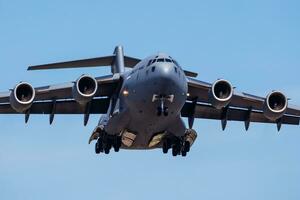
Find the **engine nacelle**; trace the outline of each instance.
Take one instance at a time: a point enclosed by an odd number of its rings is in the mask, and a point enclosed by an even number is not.
[[[271,120],[276,120],[283,116],[286,111],[288,106],[288,102],[287,98],[283,93],[276,91],[274,91],[269,94],[265,100],[264,105],[263,111],[265,116],[266,117]]]
[[[10,104],[13,109],[18,112],[21,113],[29,109],[31,106],[34,100],[35,96],[35,90],[30,84],[25,82],[22,82],[15,86],[10,95]]]
[[[73,97],[79,104],[85,104],[92,100],[93,97],[95,96],[98,89],[98,84],[95,78],[92,77],[87,75],[82,75],[74,84],[74,85],[72,89]]]
[[[230,102],[232,98],[233,94],[233,88],[231,84],[226,80],[220,79],[213,83],[211,90],[209,92],[209,100],[213,107],[220,109],[227,106]]]

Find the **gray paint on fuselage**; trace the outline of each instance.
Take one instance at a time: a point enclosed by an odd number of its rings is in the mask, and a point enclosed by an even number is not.
[[[177,136],[184,136],[186,128],[180,116],[180,112],[186,100],[187,90],[187,81],[184,73],[180,67],[171,62],[156,62],[148,66],[147,67],[149,60],[163,58],[171,59],[165,54],[159,54],[145,59],[136,65],[132,70],[124,72],[122,75],[124,81],[119,96],[119,102],[115,109],[117,110],[116,114],[111,117],[107,125],[106,130],[109,134],[119,134],[122,130],[126,129],[136,134],[137,136],[132,148],[147,149],[149,142],[154,135],[166,131],[170,134]],[[153,94],[162,95],[174,95],[174,99],[172,103],[167,101],[165,102],[169,112],[169,116],[157,116],[157,108],[161,103],[158,101],[152,102]],[[123,95],[124,90],[128,91],[128,96]]]

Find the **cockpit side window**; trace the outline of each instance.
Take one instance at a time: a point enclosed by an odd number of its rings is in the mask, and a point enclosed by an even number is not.
[[[156,61],[156,59],[153,59],[151,64],[155,63]]]
[[[176,66],[180,67],[176,60],[173,60],[173,62]]]
[[[152,62],[152,60],[149,60],[148,64],[146,65],[149,66],[150,66]]]
[[[171,59],[165,59],[166,62],[172,62]]]
[[[155,67],[154,65],[151,69],[152,73],[153,72],[155,71]]]

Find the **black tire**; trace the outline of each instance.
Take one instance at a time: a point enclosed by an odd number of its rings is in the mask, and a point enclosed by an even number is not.
[[[162,150],[163,148],[163,153],[166,154],[168,153],[168,148],[169,150],[167,142],[164,142],[163,145]]]
[[[174,157],[178,155],[178,151],[176,146],[173,146],[172,149],[172,154]]]
[[[164,116],[168,116],[169,112],[168,114],[168,108],[165,108],[163,114],[164,112]]]
[[[105,154],[109,154],[110,152],[111,146],[112,148],[111,144],[107,143],[109,144],[106,144],[104,148],[104,152]]]
[[[104,151],[105,154],[109,154],[110,153],[110,149],[109,148],[105,148]]]
[[[186,157],[187,153],[186,151],[182,151],[181,153],[182,157]]]
[[[185,152],[189,152],[190,150],[190,142],[186,141],[184,144],[184,150]]]
[[[116,136],[113,147],[115,152],[119,152],[120,148],[122,143],[121,138],[120,136]]]
[[[158,106],[157,111],[157,116],[161,116],[163,111],[160,106],[159,108]]]
[[[119,152],[120,148],[121,147],[117,144],[116,143],[113,147],[115,152]]]
[[[100,154],[101,150],[100,146],[100,142],[98,140],[95,145],[95,152],[96,154]]]

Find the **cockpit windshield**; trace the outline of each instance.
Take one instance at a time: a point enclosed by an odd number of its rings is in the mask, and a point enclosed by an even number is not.
[[[150,59],[147,64],[147,66],[149,66],[157,62],[161,62],[174,63],[175,67],[177,67],[181,69],[181,68],[177,61],[172,59],[171,57],[167,58],[160,58],[157,56],[156,55],[155,59]]]
[[[149,66],[157,62],[164,62],[173,63],[178,67],[180,68],[180,66],[177,62],[177,61],[172,59],[166,58],[156,58],[158,59],[153,59],[149,60],[147,66]]]

